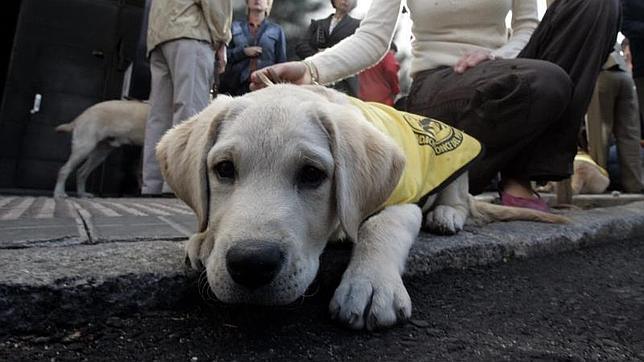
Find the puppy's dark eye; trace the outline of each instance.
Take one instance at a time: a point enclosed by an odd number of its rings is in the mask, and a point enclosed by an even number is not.
[[[216,164],[214,168],[216,173],[220,180],[225,181],[233,181],[235,177],[235,168],[234,164],[230,161],[223,161]]]
[[[297,182],[299,186],[303,187],[312,188],[316,188],[321,185],[327,176],[325,172],[313,166],[308,165],[301,168],[297,176]]]

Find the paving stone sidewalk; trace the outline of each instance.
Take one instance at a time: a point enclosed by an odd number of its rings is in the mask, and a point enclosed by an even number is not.
[[[189,236],[195,228],[196,220],[192,211],[180,200],[173,198],[152,198],[58,199],[43,197],[0,196],[0,248],[18,248],[34,246],[58,246],[120,241],[165,240],[182,240]]]

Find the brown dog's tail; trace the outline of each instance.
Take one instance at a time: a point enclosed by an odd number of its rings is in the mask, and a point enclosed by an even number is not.
[[[68,123],[62,124],[56,127],[55,130],[57,132],[72,132],[74,128],[74,122],[72,122]]]
[[[473,218],[484,222],[499,221],[506,221],[519,220],[532,221],[562,224],[569,223],[571,220],[563,216],[531,209],[498,205],[477,200],[476,198],[470,195],[469,197],[470,211]]]

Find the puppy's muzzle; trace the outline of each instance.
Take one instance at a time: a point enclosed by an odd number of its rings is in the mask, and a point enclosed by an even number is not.
[[[268,241],[251,240],[239,242],[229,249],[226,255],[226,266],[229,274],[236,283],[251,289],[255,289],[268,284],[278,275],[282,268],[285,258],[285,254],[277,243]]]

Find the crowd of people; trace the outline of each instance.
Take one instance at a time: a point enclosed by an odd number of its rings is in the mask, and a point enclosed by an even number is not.
[[[274,0],[246,0],[245,18],[232,21],[232,0],[152,0],[147,42],[152,74],[151,113],[148,121],[144,151],[143,194],[155,195],[170,192],[164,184],[153,156],[154,147],[165,130],[199,112],[207,103],[216,63],[219,74],[218,92],[239,95],[265,86],[258,75],[262,73],[270,79],[298,84],[323,84],[364,100],[382,103],[445,122],[472,135],[484,144],[487,154],[470,168],[470,191],[475,194],[484,191],[496,178],[502,204],[548,211],[548,206],[533,189],[534,184],[563,180],[572,175],[574,157],[583,147],[601,167],[609,168],[611,144],[616,144],[621,178],[615,181],[624,192],[643,192],[641,156],[642,124],[638,104],[644,104],[644,4],[639,0],[554,0],[539,21],[536,0],[499,1],[495,0],[433,1],[407,0],[407,9],[413,22],[411,74],[413,81],[408,94],[400,94],[396,47],[392,40],[403,5],[403,0],[374,0],[363,20],[349,16],[358,0],[330,0],[334,10],[327,18],[313,19],[306,33],[294,47],[298,60],[287,61],[287,40],[283,28],[269,19]],[[621,23],[622,32],[630,42],[630,47],[614,48]],[[578,141],[582,130],[588,135],[587,143]],[[511,11],[511,28],[506,27],[506,15]]]

